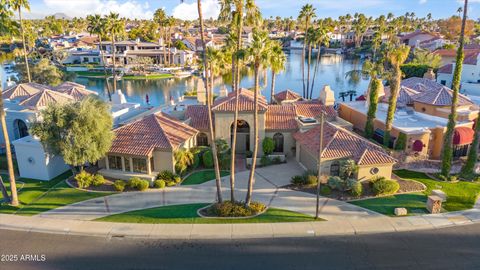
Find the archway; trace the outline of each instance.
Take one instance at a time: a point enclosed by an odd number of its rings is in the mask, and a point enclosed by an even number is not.
[[[284,150],[284,137],[282,133],[278,133],[274,134],[273,138],[275,145],[274,153],[275,152],[283,152]]]
[[[19,119],[15,119],[13,124],[14,128],[14,139],[16,140],[25,137],[29,135],[28,130],[28,128],[26,124],[23,120]]]
[[[235,149],[236,153],[242,154],[248,151],[250,151],[250,126],[247,121],[243,120],[238,120],[237,123],[237,130],[236,147]],[[232,122],[231,129],[231,145],[233,141],[234,126]]]
[[[206,134],[202,132],[203,133],[199,133],[196,138],[197,140],[197,146],[208,146],[208,138]]]

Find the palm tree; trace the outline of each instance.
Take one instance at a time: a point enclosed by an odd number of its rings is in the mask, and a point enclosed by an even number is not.
[[[323,45],[327,46],[329,43],[329,38],[328,33],[331,28],[326,26],[322,23],[320,23],[319,27],[315,30],[314,41],[316,45],[317,49],[317,55],[314,70],[311,88],[310,87],[311,90],[309,98],[311,99],[313,94],[313,92],[316,76],[318,72],[318,68],[320,63],[321,51],[321,46]]]
[[[207,87],[208,81],[207,76],[208,66],[206,50],[206,44],[204,34],[204,24],[202,10],[202,5],[201,0],[197,0],[197,7],[199,18],[202,47],[204,49],[204,53],[202,55],[203,59],[203,63],[204,73],[202,77],[204,84],[206,88],[206,102],[208,114],[209,130],[210,139],[211,143],[211,148],[214,164],[215,175],[217,192],[217,202],[222,204],[223,200],[222,198],[221,183],[219,165],[217,151],[215,141],[215,135],[213,126],[212,113],[211,106],[212,108],[212,102],[210,89]]]
[[[369,24],[369,20],[367,18],[364,14],[355,14],[355,20],[353,23],[353,29],[355,33],[355,47],[358,48],[360,47],[363,41],[363,37],[365,33],[365,32],[368,28]]]
[[[18,199],[16,186],[15,175],[12,158],[12,154],[11,149],[9,137],[7,129],[6,119],[6,115],[4,107],[2,86],[0,82],[0,123],[2,127],[2,131],[5,142],[6,153],[8,170],[10,184],[11,192],[10,204],[13,206],[18,206]]]
[[[117,35],[122,32],[124,28],[124,24],[123,20],[119,18],[119,14],[111,12],[106,18],[106,24],[107,32],[109,32],[111,36],[112,56],[112,65],[113,87],[113,91],[117,90],[116,68],[116,52],[115,43],[116,35]]]
[[[248,54],[251,58],[253,63],[254,71],[255,84],[254,89],[254,104],[255,102],[254,111],[254,146],[252,156],[252,161],[251,168],[249,176],[248,184],[248,188],[245,202],[248,207],[251,202],[253,190],[253,185],[255,174],[256,164],[258,152],[259,137],[258,112],[259,86],[259,78],[261,69],[266,65],[268,65],[268,61],[271,53],[271,49],[270,40],[266,31],[259,30],[259,29],[255,27],[253,35],[253,41],[251,45],[248,49]]]
[[[311,19],[315,17],[315,13],[316,9],[310,4],[305,4],[302,8],[299,15],[299,21],[302,21],[304,24],[304,30],[305,30],[303,46],[302,53],[302,71],[303,93],[303,97],[306,98],[308,97],[306,92],[305,77],[305,54],[306,46],[307,32],[309,28],[311,21]]]
[[[285,70],[286,58],[286,56],[282,49],[281,43],[277,42],[272,42],[271,52],[269,60],[269,64],[270,66],[272,79],[271,84],[270,103],[274,104],[273,103],[273,99],[275,92],[275,85],[276,75],[284,70]]]
[[[102,43],[103,45],[102,37],[107,34],[106,33],[106,19],[97,14],[93,15],[88,15],[87,18],[88,25],[87,28],[90,34],[95,34],[97,35],[99,39],[100,49],[100,54],[103,66],[104,74],[107,88],[107,92],[109,100],[111,101],[111,95],[110,86],[108,78],[108,74],[106,64],[106,62],[102,48]]]
[[[465,31],[467,16],[468,4],[468,0],[464,0],[463,16],[460,36],[459,39],[459,44],[457,52],[456,63],[454,71],[452,86],[453,93],[452,98],[451,112],[448,119],[447,130],[444,137],[444,145],[442,153],[442,166],[441,173],[444,177],[448,177],[450,173],[452,159],[453,157],[453,149],[452,145],[453,141],[453,137],[456,124],[457,113],[458,99],[460,87],[460,83],[463,65],[464,57]]]
[[[165,36],[166,29],[165,24],[166,26],[166,20],[167,16],[164,9],[160,8],[156,10],[154,14],[154,21],[157,22],[160,27],[160,36],[162,37],[163,41],[163,62],[165,66],[166,64],[166,41],[167,43]]]
[[[392,72],[390,80],[390,95],[388,105],[389,103],[385,124],[384,145],[388,147],[390,142],[390,133],[392,129],[393,125],[394,116],[396,109],[397,101],[400,89],[400,85],[402,76],[401,66],[407,59],[410,51],[410,47],[405,45],[401,45],[391,50],[387,53],[387,58],[390,63],[392,67]]]
[[[174,26],[175,26],[176,22],[175,18],[172,16],[168,16],[170,17],[167,17],[165,24],[167,28],[166,41],[169,48],[173,47],[172,46],[172,35],[171,31]],[[170,67],[173,64],[174,60],[170,51],[169,52],[167,55],[168,55],[169,63]]]
[[[235,100],[234,116],[231,147],[231,170],[230,174],[231,202],[235,201],[234,191],[235,187],[235,169],[237,134],[238,110],[239,96],[239,91],[241,63],[242,57],[244,53],[242,49],[243,46],[242,37],[244,23],[255,26],[261,24],[261,15],[257,6],[256,5],[254,0],[220,0],[220,9],[219,20],[222,22],[229,22],[232,29],[235,34],[231,35],[230,46],[236,46],[235,50],[236,52],[232,54],[232,90],[234,91],[236,99]]]
[[[20,29],[22,37],[22,42],[24,59],[25,63],[28,82],[31,82],[31,76],[28,61],[27,51],[26,46],[25,37],[25,33],[23,25],[22,12],[22,6],[25,10],[29,11],[30,10],[29,1],[27,0],[13,0],[11,3],[11,7],[18,12],[19,19],[20,23]]]

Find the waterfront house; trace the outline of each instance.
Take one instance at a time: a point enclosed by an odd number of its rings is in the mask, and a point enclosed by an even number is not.
[[[468,95],[480,96],[480,52],[476,52],[467,54],[463,62],[462,74],[461,79],[461,92]],[[437,82],[448,87],[452,87],[453,76],[453,72],[455,68],[456,63],[449,63],[438,69],[437,75]]]

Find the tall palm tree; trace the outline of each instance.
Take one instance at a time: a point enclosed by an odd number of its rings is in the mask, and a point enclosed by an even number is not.
[[[385,124],[386,125],[384,137],[384,145],[388,147],[390,142],[390,133],[392,129],[393,125],[394,116],[396,109],[397,101],[400,89],[401,80],[402,76],[401,66],[407,59],[410,51],[410,47],[405,45],[401,45],[394,48],[387,53],[387,58],[390,63],[392,67],[392,73],[390,79],[390,94],[386,119]]]
[[[457,51],[456,61],[452,84],[452,91],[453,89],[452,99],[451,112],[448,119],[447,130],[444,137],[444,145],[442,153],[442,165],[441,174],[446,177],[448,177],[450,173],[451,168],[451,164],[453,157],[453,137],[456,124],[458,101],[459,91],[464,58],[465,30],[467,17],[468,5],[468,0],[464,0],[463,16],[460,36],[459,39],[459,45]]]
[[[124,28],[124,22],[123,20],[119,18],[119,14],[111,12],[106,18],[106,26],[107,30],[110,34],[111,38],[112,54],[112,65],[113,87],[113,91],[117,90],[116,68],[116,50],[115,48],[116,36],[122,32]]]
[[[13,165],[11,148],[10,143],[7,127],[6,120],[6,115],[4,107],[2,86],[0,82],[0,123],[2,127],[2,131],[5,142],[6,153],[8,170],[10,185],[11,193],[10,204],[13,206],[18,206],[18,199],[16,185],[15,174]]]
[[[248,54],[252,60],[254,71],[255,84],[254,89],[254,131],[252,161],[251,168],[249,176],[247,193],[245,202],[248,207],[251,202],[253,190],[253,185],[255,174],[256,164],[257,160],[259,139],[258,110],[258,103],[260,89],[259,82],[260,72],[267,64],[270,57],[271,51],[271,42],[266,31],[263,31],[255,27],[253,35],[253,41],[248,49]]]
[[[154,21],[157,22],[160,27],[160,36],[162,37],[163,41],[163,62],[166,67],[166,53],[167,55],[166,48],[166,38],[165,34],[166,32],[165,28],[166,30],[165,24],[166,26],[166,20],[167,16],[165,10],[161,8],[160,8],[156,10],[154,14]]]
[[[206,50],[206,44],[204,34],[204,24],[202,10],[202,5],[201,0],[197,0],[197,7],[199,19],[200,27],[200,32],[202,44],[202,47],[204,51],[202,55],[203,59],[203,63],[204,73],[202,77],[204,84],[206,88],[206,102],[208,114],[209,130],[210,139],[211,143],[211,147],[214,164],[215,177],[216,181],[217,195],[217,200],[219,204],[223,202],[222,196],[221,185],[221,179],[217,152],[217,148],[215,142],[215,135],[213,125],[212,109],[211,111],[212,103],[211,94],[209,87],[207,86],[208,82],[207,76],[208,66]]]
[[[108,74],[106,64],[104,53],[102,49],[102,45],[103,43],[102,39],[106,34],[106,19],[97,14],[93,15],[88,15],[87,18],[88,25],[87,26],[87,30],[88,30],[90,34],[95,34],[97,35],[99,39],[100,49],[100,54],[103,66],[104,74],[107,88],[107,92],[109,100],[111,101],[111,93],[110,86],[108,78]]]
[[[234,191],[235,187],[235,168],[236,154],[237,132],[238,113],[239,93],[239,88],[241,79],[240,75],[242,55],[244,55],[243,48],[243,42],[242,37],[244,24],[255,26],[258,26],[262,21],[260,12],[254,0],[220,0],[220,9],[219,20],[222,22],[228,22],[235,33],[237,33],[231,37],[236,37],[236,43],[232,38],[231,42],[232,46],[236,46],[236,51],[233,55],[232,60],[232,79],[233,77],[232,88],[236,97],[234,112],[234,116],[231,147],[231,169],[230,176],[231,202],[235,201]]]
[[[331,28],[326,26],[322,24],[321,22],[319,26],[315,31],[315,33],[313,42],[316,44],[317,52],[316,60],[314,70],[312,81],[312,84],[310,90],[310,94],[309,98],[311,99],[313,95],[313,91],[315,83],[315,81],[318,71],[319,63],[320,65],[321,49],[322,45],[328,46],[329,42],[329,38],[328,33]]]
[[[272,79],[271,84],[270,103],[274,104],[273,103],[273,99],[275,94],[275,89],[276,75],[284,70],[285,70],[285,66],[286,62],[287,61],[286,56],[282,49],[282,46],[278,41],[274,42],[272,41],[271,53],[269,59],[269,63],[271,71],[271,75]]]
[[[28,11],[30,10],[29,1],[27,0],[13,0],[11,3],[11,7],[18,12],[19,19],[20,25],[20,30],[22,37],[22,42],[24,59],[25,63],[28,82],[31,82],[31,76],[28,61],[27,49],[26,48],[27,45],[25,41],[25,33],[23,25],[22,12],[22,8],[23,8]]]
[[[315,12],[316,10],[311,4],[307,4],[302,7],[298,19],[304,23],[304,30],[305,30],[303,46],[302,51],[302,71],[303,93],[303,97],[306,98],[308,97],[306,92],[305,75],[305,61],[306,45],[307,31],[309,28],[311,21],[311,19],[315,17],[316,16]]]
[[[173,47],[172,46],[172,28],[175,26],[176,22],[175,18],[173,16],[169,16],[166,20],[166,25],[167,29],[166,34],[166,41],[169,48]],[[169,60],[168,62],[170,66],[174,64],[174,60],[170,51],[169,51],[167,55]]]

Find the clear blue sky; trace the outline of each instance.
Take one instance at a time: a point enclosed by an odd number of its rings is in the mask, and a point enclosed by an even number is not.
[[[315,6],[319,17],[336,17],[349,13],[361,12],[373,16],[390,12],[399,15],[409,12],[415,12],[417,16],[424,16],[430,12],[436,18],[448,17],[455,13],[462,4],[460,0],[256,0],[264,16],[278,16],[287,17],[292,16],[296,18],[302,5],[310,3]],[[178,17],[190,19],[196,16],[196,0],[185,0],[185,4],[180,4],[180,0],[30,0],[32,10],[28,17],[41,17],[58,12],[62,12],[72,17],[77,16],[84,16],[91,13],[107,13],[112,10],[118,12],[125,17],[149,18],[157,8],[165,8],[167,12]],[[216,16],[218,9],[217,0],[203,0],[207,17]],[[471,0],[469,17],[477,20],[480,16],[480,0]]]

